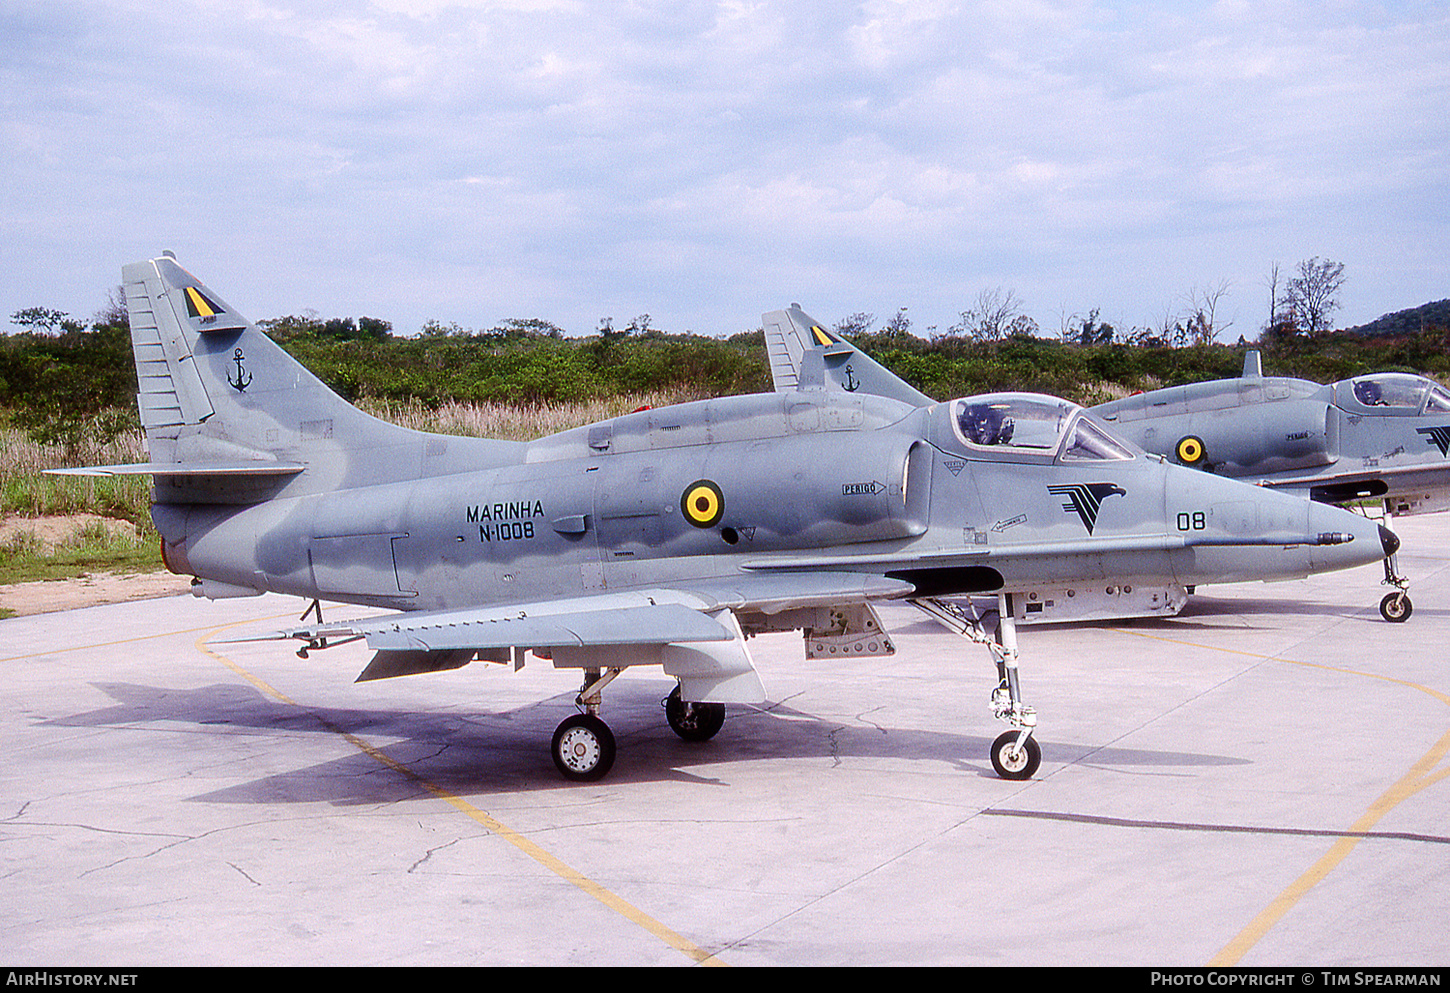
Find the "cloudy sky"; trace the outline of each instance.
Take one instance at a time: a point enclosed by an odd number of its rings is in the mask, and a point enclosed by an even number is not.
[[[655,328],[723,335],[759,326],[759,313],[796,302],[828,324],[862,310],[884,320],[904,306],[917,334],[949,327],[985,288],[1011,289],[1047,335],[1093,307],[1118,326],[1155,326],[1203,288],[1227,287],[1218,317],[1252,339],[1268,314],[1268,272],[1317,256],[1345,264],[1339,327],[1450,295],[1450,7],[1441,0],[1235,0],[1138,3],[1115,0],[252,0],[5,0],[0,12],[0,315],[39,305],[88,318],[103,307],[123,264],[173,249],[180,262],[251,319],[303,313],[384,318],[408,334],[430,319],[480,329],[512,317],[542,317],[578,334],[648,313]]]

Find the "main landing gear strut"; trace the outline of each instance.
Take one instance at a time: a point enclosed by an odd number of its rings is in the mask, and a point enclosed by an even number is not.
[[[585,670],[585,683],[576,699],[576,705],[584,708],[584,712],[567,717],[555,731],[550,749],[556,766],[565,778],[575,781],[595,781],[604,777],[613,765],[617,750],[614,735],[598,714],[602,700],[602,690],[623,670],[619,668]],[[689,703],[683,699],[678,683],[662,704],[669,726],[683,740],[697,742],[707,741],[721,730],[726,716],[724,703]]]
[[[997,622],[995,636],[990,624],[991,613],[976,616],[958,604],[931,598],[912,599],[911,603],[949,629],[976,643],[986,645],[997,669],[998,683],[991,696],[993,716],[1008,723],[1010,729],[994,739],[990,751],[990,758],[994,769],[1001,778],[1012,780],[1030,779],[1040,766],[1041,749],[1033,737],[1037,722],[1036,710],[1022,703],[1017,662],[1018,654],[1014,619],[1012,615],[1010,594],[998,593],[997,598]]]
[[[551,750],[556,767],[565,778],[576,781],[592,781],[600,779],[609,772],[616,757],[616,741],[610,729],[598,716],[604,687],[620,674],[621,668],[611,668],[607,670],[587,669],[585,681],[575,703],[585,708],[584,712],[570,716],[560,723],[553,736]]]

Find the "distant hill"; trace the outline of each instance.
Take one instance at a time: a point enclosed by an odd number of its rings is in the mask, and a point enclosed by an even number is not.
[[[1385,315],[1369,323],[1344,330],[1367,336],[1416,334],[1426,327],[1450,328],[1450,298]]]

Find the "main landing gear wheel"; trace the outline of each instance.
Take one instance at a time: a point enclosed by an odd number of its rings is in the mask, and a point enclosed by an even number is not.
[[[1378,607],[1384,620],[1394,623],[1402,623],[1410,617],[1413,608],[1410,598],[1402,592],[1386,594]]]
[[[677,685],[664,702],[667,721],[671,729],[683,740],[699,742],[708,740],[721,730],[726,716],[724,705],[719,703],[690,703],[682,700],[680,687]]]
[[[990,756],[994,769],[1001,778],[1012,780],[1028,780],[1038,769],[1041,759],[1041,750],[1036,741],[1029,735],[1019,748],[1018,741],[1021,736],[1018,731],[1007,731],[1000,735],[992,744]]]
[[[559,725],[553,737],[551,749],[555,765],[566,778],[577,781],[594,781],[602,778],[612,766],[616,753],[616,744],[613,734],[602,720],[590,714],[577,714],[566,719]]]

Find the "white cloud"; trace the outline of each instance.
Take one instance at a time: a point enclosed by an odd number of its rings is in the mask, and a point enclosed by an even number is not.
[[[122,263],[170,247],[199,256],[192,268],[255,318],[311,306],[324,313],[374,312],[407,331],[431,317],[473,326],[532,313],[584,331],[604,312],[653,313],[656,326],[736,330],[785,298],[820,297],[819,317],[908,305],[920,326],[949,323],[982,285],[1011,286],[1046,327],[1056,307],[1112,306],[1118,321],[1148,323],[1162,301],[1220,277],[1251,286],[1270,261],[1329,254],[1346,262],[1345,320],[1447,296],[1445,207],[1450,24],[1439,6],[1222,0],[1208,7],[1062,0],[872,0],[859,4],[742,0],[627,3],[356,0],[321,2],[175,0],[163,9],[134,0],[22,0],[0,13],[0,29],[15,57],[0,68],[0,261],[15,278],[0,288],[0,308],[48,305],[84,314],[99,308]]]

